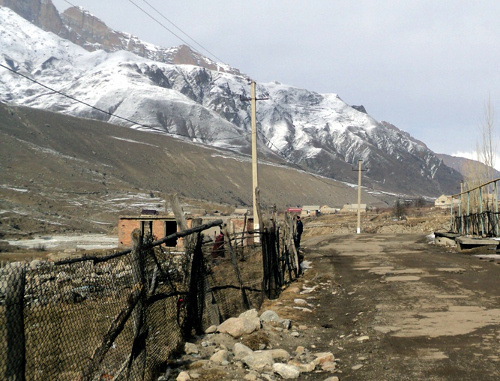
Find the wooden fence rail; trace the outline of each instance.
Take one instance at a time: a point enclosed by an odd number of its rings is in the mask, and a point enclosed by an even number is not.
[[[151,366],[151,358],[158,354],[149,351],[150,336],[162,329],[168,332],[178,330],[180,337],[185,339],[204,330],[204,322],[220,323],[221,318],[227,318],[227,311],[240,311],[259,306],[264,297],[273,298],[278,296],[283,286],[297,278],[300,273],[300,264],[294,241],[295,219],[287,214],[284,221],[278,222],[276,216],[271,220],[262,222],[262,231],[245,231],[231,237],[226,229],[225,254],[223,261],[215,260],[225,272],[221,283],[216,282],[206,259],[212,257],[203,252],[203,239],[201,232],[214,226],[222,226],[222,220],[217,220],[176,233],[155,241],[148,237],[143,237],[137,228],[132,234],[133,248],[104,256],[88,256],[63,260],[44,265],[42,272],[24,264],[3,268],[1,274],[7,275],[2,284],[8,284],[5,294],[4,313],[5,328],[0,327],[0,341],[4,333],[6,342],[0,346],[6,348],[6,360],[0,363],[0,374],[9,380],[25,380],[28,371],[26,356],[36,356],[32,353],[26,353],[26,348],[34,345],[32,327],[43,328],[43,319],[63,319],[68,332],[75,332],[70,326],[73,322],[67,314],[68,309],[90,317],[98,309],[99,315],[108,314],[114,317],[98,330],[103,333],[94,340],[78,337],[62,337],[60,332],[56,341],[46,344],[68,346],[71,341],[87,342],[86,347],[76,349],[79,357],[73,352],[74,377],[87,381],[96,380],[111,373],[114,379],[138,379],[151,380],[156,376]],[[99,292],[109,283],[108,296],[98,296],[77,307],[63,307],[63,297],[55,295],[52,303],[48,294],[36,297],[37,303],[43,299],[44,306],[27,304],[27,292],[34,293],[33,287],[41,282],[53,282],[54,293],[65,282],[70,282],[66,272],[77,274],[85,269],[96,282],[93,286],[70,288],[71,293],[87,287],[88,292]],[[172,238],[191,236],[189,250],[182,258],[189,260],[189,267],[183,269],[188,273],[172,281],[171,276],[172,267],[166,267],[154,249]],[[176,308],[177,317],[158,323],[155,332],[150,332],[154,310],[162,307],[165,303]],[[261,249],[236,247],[245,235],[260,235]],[[30,359],[29,378],[33,378],[33,372],[40,372],[42,378],[57,378],[57,370],[50,369],[40,370]],[[261,260],[262,283],[254,278],[255,268],[245,276],[244,272],[251,259],[252,266],[258,265],[256,258]],[[124,303],[117,312],[108,312],[104,310],[108,305],[113,293]],[[112,349],[117,342],[127,352],[125,341],[132,339],[128,352],[119,355]],[[54,348],[37,351],[36,358],[46,352],[53,356],[65,355]],[[125,263],[130,263],[130,269],[115,276],[114,267],[124,268]],[[40,322],[32,320],[25,326],[27,311],[31,319],[38,317]],[[39,291],[47,294],[50,286],[43,286]],[[111,269],[108,276],[102,273],[103,268]],[[51,363],[59,363],[59,357],[54,357]],[[86,332],[92,327],[83,329],[79,327],[79,331]],[[92,310],[84,312],[86,306]],[[28,283],[31,290],[25,290]],[[163,312],[158,315],[166,318]]]

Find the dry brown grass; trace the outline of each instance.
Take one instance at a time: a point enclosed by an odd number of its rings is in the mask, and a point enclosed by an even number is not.
[[[449,226],[450,218],[449,211],[432,208],[408,208],[406,217],[402,220],[398,220],[394,218],[392,211],[388,210],[377,213],[365,213],[361,214],[361,231],[367,233],[416,233],[429,234]],[[354,213],[350,214],[341,214],[323,215],[313,219],[305,220],[304,238],[332,234],[352,234],[356,233],[357,223],[357,215]]]

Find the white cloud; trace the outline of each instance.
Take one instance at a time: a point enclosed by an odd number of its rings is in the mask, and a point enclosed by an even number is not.
[[[478,156],[476,151],[459,151],[452,153],[451,156],[465,158],[473,160],[478,160]],[[495,166],[494,164],[495,169],[500,171],[500,155],[496,154],[495,157]]]

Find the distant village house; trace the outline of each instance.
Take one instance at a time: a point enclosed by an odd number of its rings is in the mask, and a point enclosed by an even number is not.
[[[318,205],[305,205],[302,207],[301,216],[302,217],[311,217],[320,215],[320,206]]]
[[[358,204],[356,203],[354,204],[345,204],[340,211],[342,213],[357,213],[358,211]],[[365,213],[367,212],[367,204],[359,204],[359,206],[360,212]]]
[[[340,209],[330,207],[326,205],[322,206],[321,206],[320,210],[321,214],[334,214],[340,211],[338,210]]]
[[[435,207],[438,208],[447,209],[451,208],[451,199],[452,199],[450,195],[445,195],[443,194],[435,200]],[[454,197],[453,202],[453,206],[458,206],[459,204],[459,199]]]

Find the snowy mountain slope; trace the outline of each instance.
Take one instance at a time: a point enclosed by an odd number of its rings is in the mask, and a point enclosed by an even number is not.
[[[89,52],[54,35],[42,31],[6,8],[0,8],[0,63],[72,97],[121,117],[111,116],[55,93],[0,67],[0,101],[57,111],[72,115],[102,120],[139,129],[162,131],[186,137],[196,142],[229,148],[248,153],[250,143],[250,104],[239,97],[249,97],[249,85],[246,76],[208,69],[193,65],[174,65],[150,60],[125,51],[110,53],[99,50]],[[361,158],[367,168],[364,184],[375,188],[416,194],[435,195],[453,189],[460,180],[460,175],[444,165],[427,147],[391,125],[377,122],[368,115],[346,104],[336,94],[321,94],[273,82],[257,85],[257,96],[266,95],[270,99],[258,102],[258,125],[264,154],[271,157],[273,149],[293,162],[327,176],[346,181],[355,181],[358,174],[351,169]],[[138,122],[131,123],[121,118]]]
[[[221,146],[235,146],[244,149],[249,148],[249,138],[241,128],[220,117],[216,112],[201,105],[177,90],[169,88],[168,80],[163,73],[178,70],[175,66],[153,62],[124,51],[109,53],[102,51],[89,52],[67,41],[42,31],[5,8],[0,8],[0,42],[3,64],[20,73],[74,98],[118,116],[135,121],[142,125],[151,126],[153,130],[160,130],[187,137],[193,140]],[[74,100],[52,92],[10,71],[0,70],[1,101],[62,112],[73,115],[102,120],[138,128],[143,127],[126,122],[122,119],[100,112]],[[189,77],[189,72],[198,68],[187,66],[181,75]]]

